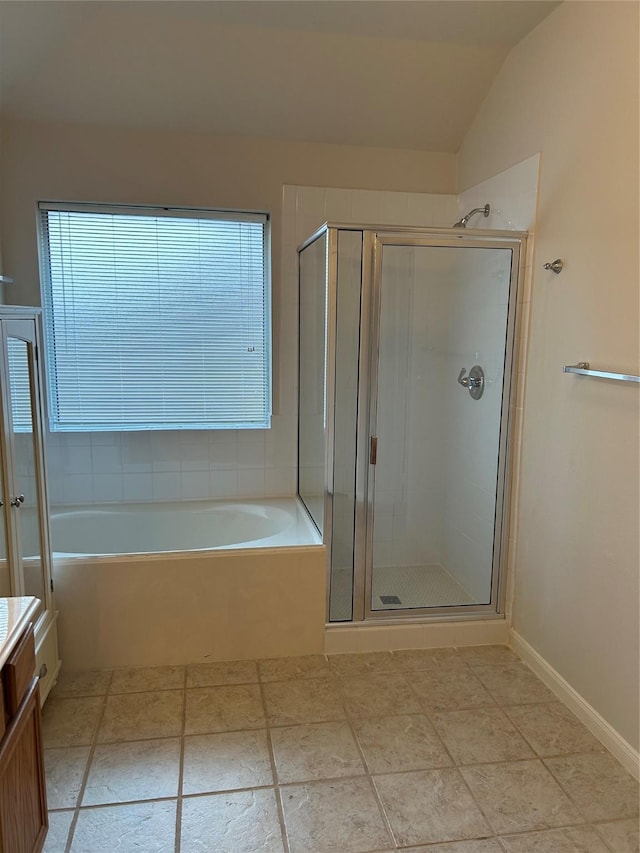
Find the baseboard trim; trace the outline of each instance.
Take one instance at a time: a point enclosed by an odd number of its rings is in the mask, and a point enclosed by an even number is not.
[[[580,695],[528,642],[512,629],[511,634],[511,647],[530,667],[541,679],[585,725],[591,732],[620,762],[636,779],[640,779],[640,753],[630,744]]]

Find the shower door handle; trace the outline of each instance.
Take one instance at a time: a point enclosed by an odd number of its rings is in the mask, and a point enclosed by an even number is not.
[[[378,441],[377,436],[371,436],[370,441],[370,465],[377,465],[377,445]]]

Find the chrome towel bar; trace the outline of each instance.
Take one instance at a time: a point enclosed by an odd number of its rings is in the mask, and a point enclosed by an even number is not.
[[[574,365],[565,365],[563,369],[563,373],[571,373],[599,378],[630,382],[640,383],[640,376],[606,371],[595,370],[590,368],[590,362],[580,362]]]

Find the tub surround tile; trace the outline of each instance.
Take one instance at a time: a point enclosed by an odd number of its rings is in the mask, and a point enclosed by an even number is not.
[[[259,680],[256,662],[248,660],[228,661],[191,664],[187,666],[187,687],[223,686],[236,684],[255,683]]]
[[[48,748],[82,745],[87,745],[91,743],[103,708],[104,700],[100,697],[66,698],[51,697],[44,705],[42,715],[44,745]]]
[[[571,753],[602,752],[605,748],[572,713],[566,706],[559,702],[549,704],[512,706],[507,709],[508,715],[531,745],[539,756],[551,756]]]
[[[49,815],[49,827],[42,853],[65,853],[69,832],[75,811],[63,811],[51,812]]]
[[[640,835],[638,818],[598,824],[594,827],[609,847],[609,849],[615,853],[639,853],[640,849]]]
[[[473,671],[500,705],[520,705],[538,703],[544,703],[548,704],[555,701],[556,697],[531,671],[525,664],[516,663],[502,666],[474,666]]]
[[[183,795],[218,792],[236,789],[274,785],[266,733],[263,729],[252,731],[230,732],[186,737],[184,743],[183,774]]]
[[[219,732],[261,728],[265,726],[265,721],[259,685],[254,684],[198,688],[191,688],[186,690],[186,707],[185,734],[202,734]]]
[[[136,668],[130,668],[118,669],[113,671],[109,694],[133,693],[164,690],[181,689],[185,685],[185,666],[159,666],[158,667]]]
[[[177,797],[180,762],[180,740],[176,738],[163,739],[100,745],[96,747],[82,801],[83,806],[122,803],[132,801]]]
[[[459,764],[470,764],[505,761],[533,758],[535,754],[503,712],[497,708],[479,708],[475,709],[432,713],[433,722],[455,762]]]
[[[351,654],[338,654],[328,656],[328,662],[335,674],[347,678],[383,671],[394,671],[399,668],[391,652],[366,652]]]
[[[258,665],[260,680],[264,682],[281,681],[329,676],[331,672],[326,657],[320,654],[295,657],[288,657],[259,660]]]
[[[574,802],[585,818],[590,821],[607,821],[637,817],[639,813],[639,785],[609,753],[593,753],[584,755],[574,755],[565,757],[546,759],[545,764]]]
[[[403,675],[398,673],[386,672],[379,672],[362,676],[348,677],[342,678],[342,691],[347,711],[352,717],[360,718],[407,713],[418,713],[422,710],[419,702]]]
[[[82,809],[80,811],[69,853],[114,853],[114,851],[136,851],[136,853],[175,853],[176,801],[161,801]]]
[[[88,759],[90,750],[88,746],[48,749],[44,752],[48,808],[52,810],[74,808],[76,805]]]
[[[183,699],[183,691],[172,690],[112,695],[108,696],[103,719],[97,737],[98,743],[126,741],[164,737],[175,737],[182,734]]]
[[[291,853],[358,853],[383,849],[389,846],[390,839],[368,780],[363,778],[285,786],[281,791],[285,823]]]
[[[442,669],[413,672],[407,676],[411,687],[427,710],[453,710],[496,705],[495,701],[473,672],[469,668],[452,670],[443,667]]]
[[[59,698],[105,696],[111,679],[111,672],[107,670],[92,670],[71,672],[61,671],[56,684],[52,692],[52,697]]]
[[[329,722],[299,726],[275,728],[271,732],[271,739],[278,779],[279,783],[290,783],[364,774],[365,770],[348,722]]]
[[[503,837],[502,841],[507,853],[610,853],[593,828],[587,827],[575,828],[528,833],[519,836]]]
[[[375,783],[398,846],[405,846],[492,836],[491,829],[473,800],[458,770],[450,768],[403,773],[373,777]]]
[[[504,834],[572,825],[584,822],[582,817],[549,772],[539,760],[489,764],[461,768],[461,772],[473,795],[496,832]]]
[[[267,789],[187,798],[182,801],[181,848],[186,853],[223,853],[284,853],[284,849],[274,791]]]
[[[451,766],[452,762],[441,740],[427,717],[421,714],[414,715],[379,717],[355,720],[354,727],[370,773],[380,774],[396,771],[407,771],[439,768]]]
[[[334,721],[344,719],[345,715],[341,694],[334,679],[328,678],[302,679],[281,682],[272,682],[263,685],[268,720],[271,726],[286,726],[309,723]]]

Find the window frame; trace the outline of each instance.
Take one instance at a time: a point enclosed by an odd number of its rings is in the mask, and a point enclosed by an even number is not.
[[[46,411],[50,431],[58,433],[89,432],[112,432],[198,430],[271,429],[273,414],[273,325],[271,255],[272,215],[267,211],[249,211],[227,208],[176,207],[140,204],[73,202],[43,200],[36,202],[37,235],[40,294],[42,308],[43,339]],[[89,426],[78,424],[71,426],[62,425],[53,419],[51,400],[56,395],[57,383],[55,361],[55,348],[53,344],[50,324],[53,313],[50,249],[46,211],[133,216],[145,216],[239,222],[258,222],[263,224],[263,273],[264,289],[263,330],[266,352],[265,356],[266,382],[264,422],[254,424],[229,420],[225,422],[196,424],[152,423],[143,426],[122,424],[108,424]]]

